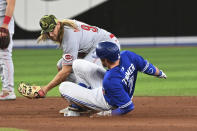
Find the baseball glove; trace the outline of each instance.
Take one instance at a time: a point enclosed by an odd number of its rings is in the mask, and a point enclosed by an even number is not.
[[[39,98],[44,98],[45,96],[45,94],[40,86],[34,86],[27,84],[23,82],[21,82],[18,87],[18,89],[19,93],[25,97],[32,99]]]
[[[5,28],[1,27],[0,28],[0,49],[4,49],[8,48],[10,41],[10,37],[9,30]]]

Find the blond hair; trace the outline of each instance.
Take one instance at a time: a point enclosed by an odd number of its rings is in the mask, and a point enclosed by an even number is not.
[[[61,45],[64,33],[64,26],[67,26],[73,28],[74,30],[78,30],[78,27],[74,21],[75,20],[66,19],[62,19],[64,20],[58,20],[59,23],[60,21],[60,28],[58,33],[58,37],[57,41],[54,41],[57,43]],[[50,39],[50,37],[48,33],[43,33],[45,34],[42,34],[38,37],[37,42],[40,43],[42,41],[47,41],[45,40]]]

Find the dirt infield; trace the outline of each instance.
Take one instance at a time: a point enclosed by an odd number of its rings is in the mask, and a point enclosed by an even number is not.
[[[78,117],[64,117],[60,114],[58,114],[58,111],[66,106],[66,101],[61,98],[49,98],[33,100],[28,99],[24,98],[19,98],[14,101],[0,101],[0,127],[6,127],[22,129],[33,131],[59,131],[63,130],[67,131],[74,130],[86,131],[90,130],[99,131],[197,131],[197,97],[134,97],[135,110],[128,114],[120,117],[104,117],[100,118]]]

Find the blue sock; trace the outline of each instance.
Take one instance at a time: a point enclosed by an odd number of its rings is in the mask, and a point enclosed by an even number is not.
[[[71,104],[71,108],[72,107],[80,109],[81,107],[75,104]]]

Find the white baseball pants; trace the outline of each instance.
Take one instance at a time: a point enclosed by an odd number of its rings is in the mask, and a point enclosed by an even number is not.
[[[0,51],[0,75],[2,83],[2,90],[13,91],[14,91],[14,69],[12,57],[13,40],[12,37],[14,33],[14,21],[12,17],[10,24],[9,25],[10,39],[10,43],[8,48],[3,50],[1,48]],[[0,25],[2,25],[4,17],[0,17]]]
[[[104,95],[103,97],[102,82],[105,73],[105,69],[104,68],[86,60],[78,59],[73,62],[73,70],[76,76],[78,82],[82,83],[89,87],[90,85],[91,89],[88,89],[77,84],[70,82],[64,82],[60,84],[59,89],[60,92],[63,97],[68,100],[72,102],[74,102],[92,109],[100,111],[107,110],[108,110],[112,107],[105,101]]]

